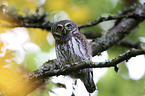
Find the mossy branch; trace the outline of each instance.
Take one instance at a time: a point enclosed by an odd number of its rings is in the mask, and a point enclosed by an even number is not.
[[[29,83],[29,85],[25,91],[23,92],[19,92],[19,95],[17,96],[24,96],[28,94],[46,82],[49,78],[53,76],[66,75],[71,74],[69,73],[74,72],[81,69],[88,68],[105,68],[114,67],[118,64],[124,61],[128,61],[129,59],[138,55],[140,55],[145,54],[145,49],[133,49],[128,51],[123,54],[119,55],[118,57],[111,60],[109,60],[105,62],[100,62],[84,61],[78,62],[75,64],[69,64],[69,66],[61,66],[61,69],[60,66],[56,63],[58,63],[56,59],[55,60],[51,60],[45,63],[39,68],[35,71],[27,76],[27,78],[25,78],[26,81],[24,85],[28,85]],[[26,86],[22,86],[19,88],[26,88]],[[17,87],[19,87],[18,85]]]

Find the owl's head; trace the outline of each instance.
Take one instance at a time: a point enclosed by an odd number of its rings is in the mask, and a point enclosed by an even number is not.
[[[56,23],[52,25],[51,30],[54,37],[57,42],[63,42],[61,43],[65,42],[64,43],[72,38],[73,34],[77,32],[78,32],[78,28],[76,23],[74,21],[68,20],[61,20],[63,21],[56,22]]]

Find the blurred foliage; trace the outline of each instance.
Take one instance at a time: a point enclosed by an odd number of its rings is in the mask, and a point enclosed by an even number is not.
[[[29,31],[29,35],[31,39],[30,41],[35,43],[36,44],[40,47],[42,51],[46,51],[47,53],[50,49],[49,50],[50,44],[48,44],[47,39],[46,40],[48,32],[46,30],[36,29],[37,28],[33,29],[35,28],[30,28]]]
[[[17,82],[16,79],[19,80],[22,74],[31,72],[35,70],[49,58],[48,54],[52,55],[52,51],[54,48],[54,41],[51,37],[51,35],[45,30],[33,28],[27,28],[25,33],[23,38],[17,39],[15,41],[15,38],[19,37],[19,34],[13,32],[13,28],[1,28],[0,33],[0,90],[1,92],[5,91],[9,94],[16,85],[20,85],[24,82]],[[4,5],[9,7],[11,9],[15,9],[19,15],[25,16],[31,14],[36,14],[37,9],[39,8],[40,13],[46,12],[49,14],[47,18],[53,21],[55,14],[61,11],[65,11],[67,15],[69,15],[70,19],[74,21],[78,24],[84,24],[91,21],[96,20],[101,16],[112,15],[117,14],[121,10],[137,1],[138,0],[134,0],[129,4],[130,0],[0,0],[0,5]],[[118,74],[116,74],[113,68],[109,68],[105,75],[101,78],[97,84],[98,90],[98,96],[141,96],[145,95],[144,88],[144,84],[145,76],[138,80],[132,80],[129,76],[128,72],[128,68],[126,67],[125,62],[119,65],[120,69]],[[51,89],[55,84],[50,81],[33,92],[28,96],[48,96]],[[132,40],[140,40],[140,36],[144,38],[145,22],[144,22],[135,30],[128,36],[125,38]],[[129,49],[121,46],[114,46],[108,50],[109,58],[110,59],[114,58],[128,50]],[[81,32],[88,32],[99,33],[104,34],[108,29],[104,30],[106,25],[109,23],[105,23],[102,25],[100,24],[94,27],[81,29]],[[10,33],[14,34],[6,37],[8,41],[4,41],[2,36],[5,36],[2,34],[7,34]],[[0,17],[0,24],[4,23],[8,24],[11,23],[6,20],[2,20]],[[20,43],[18,47],[15,47],[15,44],[10,45],[15,42],[21,40],[19,41],[24,41]],[[17,62],[17,58],[22,59],[22,62]],[[23,91],[16,88],[17,92],[21,92]],[[24,32],[20,27],[19,32]],[[25,37],[27,40],[23,40]],[[112,21],[109,25],[113,23]],[[22,57],[19,55],[22,54]],[[9,37],[13,36],[13,38]]]
[[[145,76],[141,79],[136,81],[137,80],[133,80],[129,78],[122,78],[124,77],[120,75],[122,74],[117,74],[110,68],[107,73],[103,76],[102,77],[99,81],[97,85],[98,85],[98,96],[143,96],[141,95],[145,94],[144,88],[144,84]]]
[[[13,69],[11,68],[12,69],[8,68],[0,68],[0,87],[1,93],[2,95],[0,96],[19,96],[16,94],[19,94],[19,92],[23,92],[23,89],[16,87],[17,86],[21,86],[19,85],[24,86],[24,81],[23,83],[22,79],[22,75],[15,71],[17,69],[13,67]],[[30,85],[25,85],[25,86],[29,86]],[[20,81],[22,82],[19,82]]]

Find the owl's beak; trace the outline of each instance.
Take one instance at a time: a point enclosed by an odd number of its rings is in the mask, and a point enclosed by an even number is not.
[[[66,30],[64,28],[64,32],[66,35]]]

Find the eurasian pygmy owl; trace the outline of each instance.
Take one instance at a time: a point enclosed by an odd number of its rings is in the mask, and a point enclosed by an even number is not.
[[[77,63],[75,62],[80,62],[84,60],[91,60],[92,55],[91,52],[92,52],[90,46],[89,46],[85,36],[83,34],[79,33],[79,31],[76,23],[70,20],[61,20],[63,21],[56,22],[51,28],[52,33],[55,39],[55,46],[57,59],[59,63],[59,64],[63,65]],[[73,78],[77,78],[81,79],[81,80],[84,84],[88,92],[91,93],[95,91],[96,87],[93,80],[93,72],[91,68],[86,68],[88,69],[84,69],[74,72],[70,73],[69,76]]]

